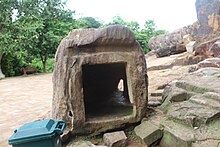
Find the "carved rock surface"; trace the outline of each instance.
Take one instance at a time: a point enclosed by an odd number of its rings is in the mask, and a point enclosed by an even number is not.
[[[145,114],[147,103],[147,93],[148,82],[146,70],[146,63],[143,51],[134,36],[134,33],[127,28],[119,25],[118,25],[97,29],[83,29],[73,30],[67,37],[63,39],[58,48],[56,55],[56,59],[55,68],[53,76],[53,93],[52,116],[55,119],[61,119],[66,121],[67,125],[63,136],[71,134],[98,134],[105,131],[122,127],[129,123],[134,123],[140,121]],[[123,90],[118,89],[118,85],[121,80],[123,80]]]

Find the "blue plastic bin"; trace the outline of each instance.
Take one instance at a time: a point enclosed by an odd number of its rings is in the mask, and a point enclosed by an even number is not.
[[[10,145],[11,145],[14,147],[62,147],[61,143],[60,136],[63,132],[65,127],[65,122],[63,121],[59,121],[48,119],[50,120],[44,120],[32,122],[25,124],[19,128],[20,129],[14,131],[14,134],[10,137],[8,141]]]

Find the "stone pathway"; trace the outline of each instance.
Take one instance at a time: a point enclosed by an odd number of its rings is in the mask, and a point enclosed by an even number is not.
[[[0,147],[5,147],[9,146],[8,143],[8,138],[12,135],[14,130],[18,128],[25,123],[37,120],[45,116],[51,110],[52,102],[52,74],[44,74],[40,75],[33,75],[24,77],[24,76],[19,77],[7,78],[0,81],[0,138]]]

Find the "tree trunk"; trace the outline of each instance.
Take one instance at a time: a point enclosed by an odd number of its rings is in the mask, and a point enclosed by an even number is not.
[[[5,77],[5,76],[2,72],[1,66],[1,62],[3,54],[3,52],[0,48],[0,79],[6,78]],[[2,31],[3,27],[3,26],[0,22],[0,33]]]
[[[0,49],[0,79],[6,78],[4,77],[6,76],[2,73],[1,66],[1,61],[3,53]]]
[[[46,60],[44,60],[43,63],[43,70],[45,74],[46,72]]]

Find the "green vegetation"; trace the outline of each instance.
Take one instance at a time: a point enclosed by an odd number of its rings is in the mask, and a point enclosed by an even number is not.
[[[129,22],[124,21],[120,16],[114,17],[111,22],[107,23],[103,23],[92,17],[85,17],[77,19],[74,18],[74,11],[69,10],[65,9],[65,2],[61,0],[1,0],[0,3],[1,7],[0,8],[0,54],[3,53],[3,57],[0,63],[4,74],[7,76],[16,76],[22,74],[22,68],[26,66],[37,67],[40,72],[52,72],[54,65],[54,56],[57,48],[60,42],[72,29],[83,28],[96,28],[103,27],[108,25],[119,24],[126,26],[134,31],[137,39],[142,47],[146,53],[150,50],[147,44],[148,40],[152,37],[160,34],[167,33],[163,30],[157,30],[154,21],[150,20],[146,21],[144,28],[141,28],[138,22],[133,21]]]
[[[106,25],[120,24],[126,26],[132,30],[135,34],[136,38],[140,44],[144,51],[146,53],[150,51],[150,48],[149,48],[147,43],[151,37],[167,33],[167,31],[163,30],[158,30],[157,31],[156,26],[153,20],[147,20],[144,25],[144,28],[140,28],[140,25],[135,21],[127,22],[123,20],[120,16],[117,16],[113,18],[111,22]]]

